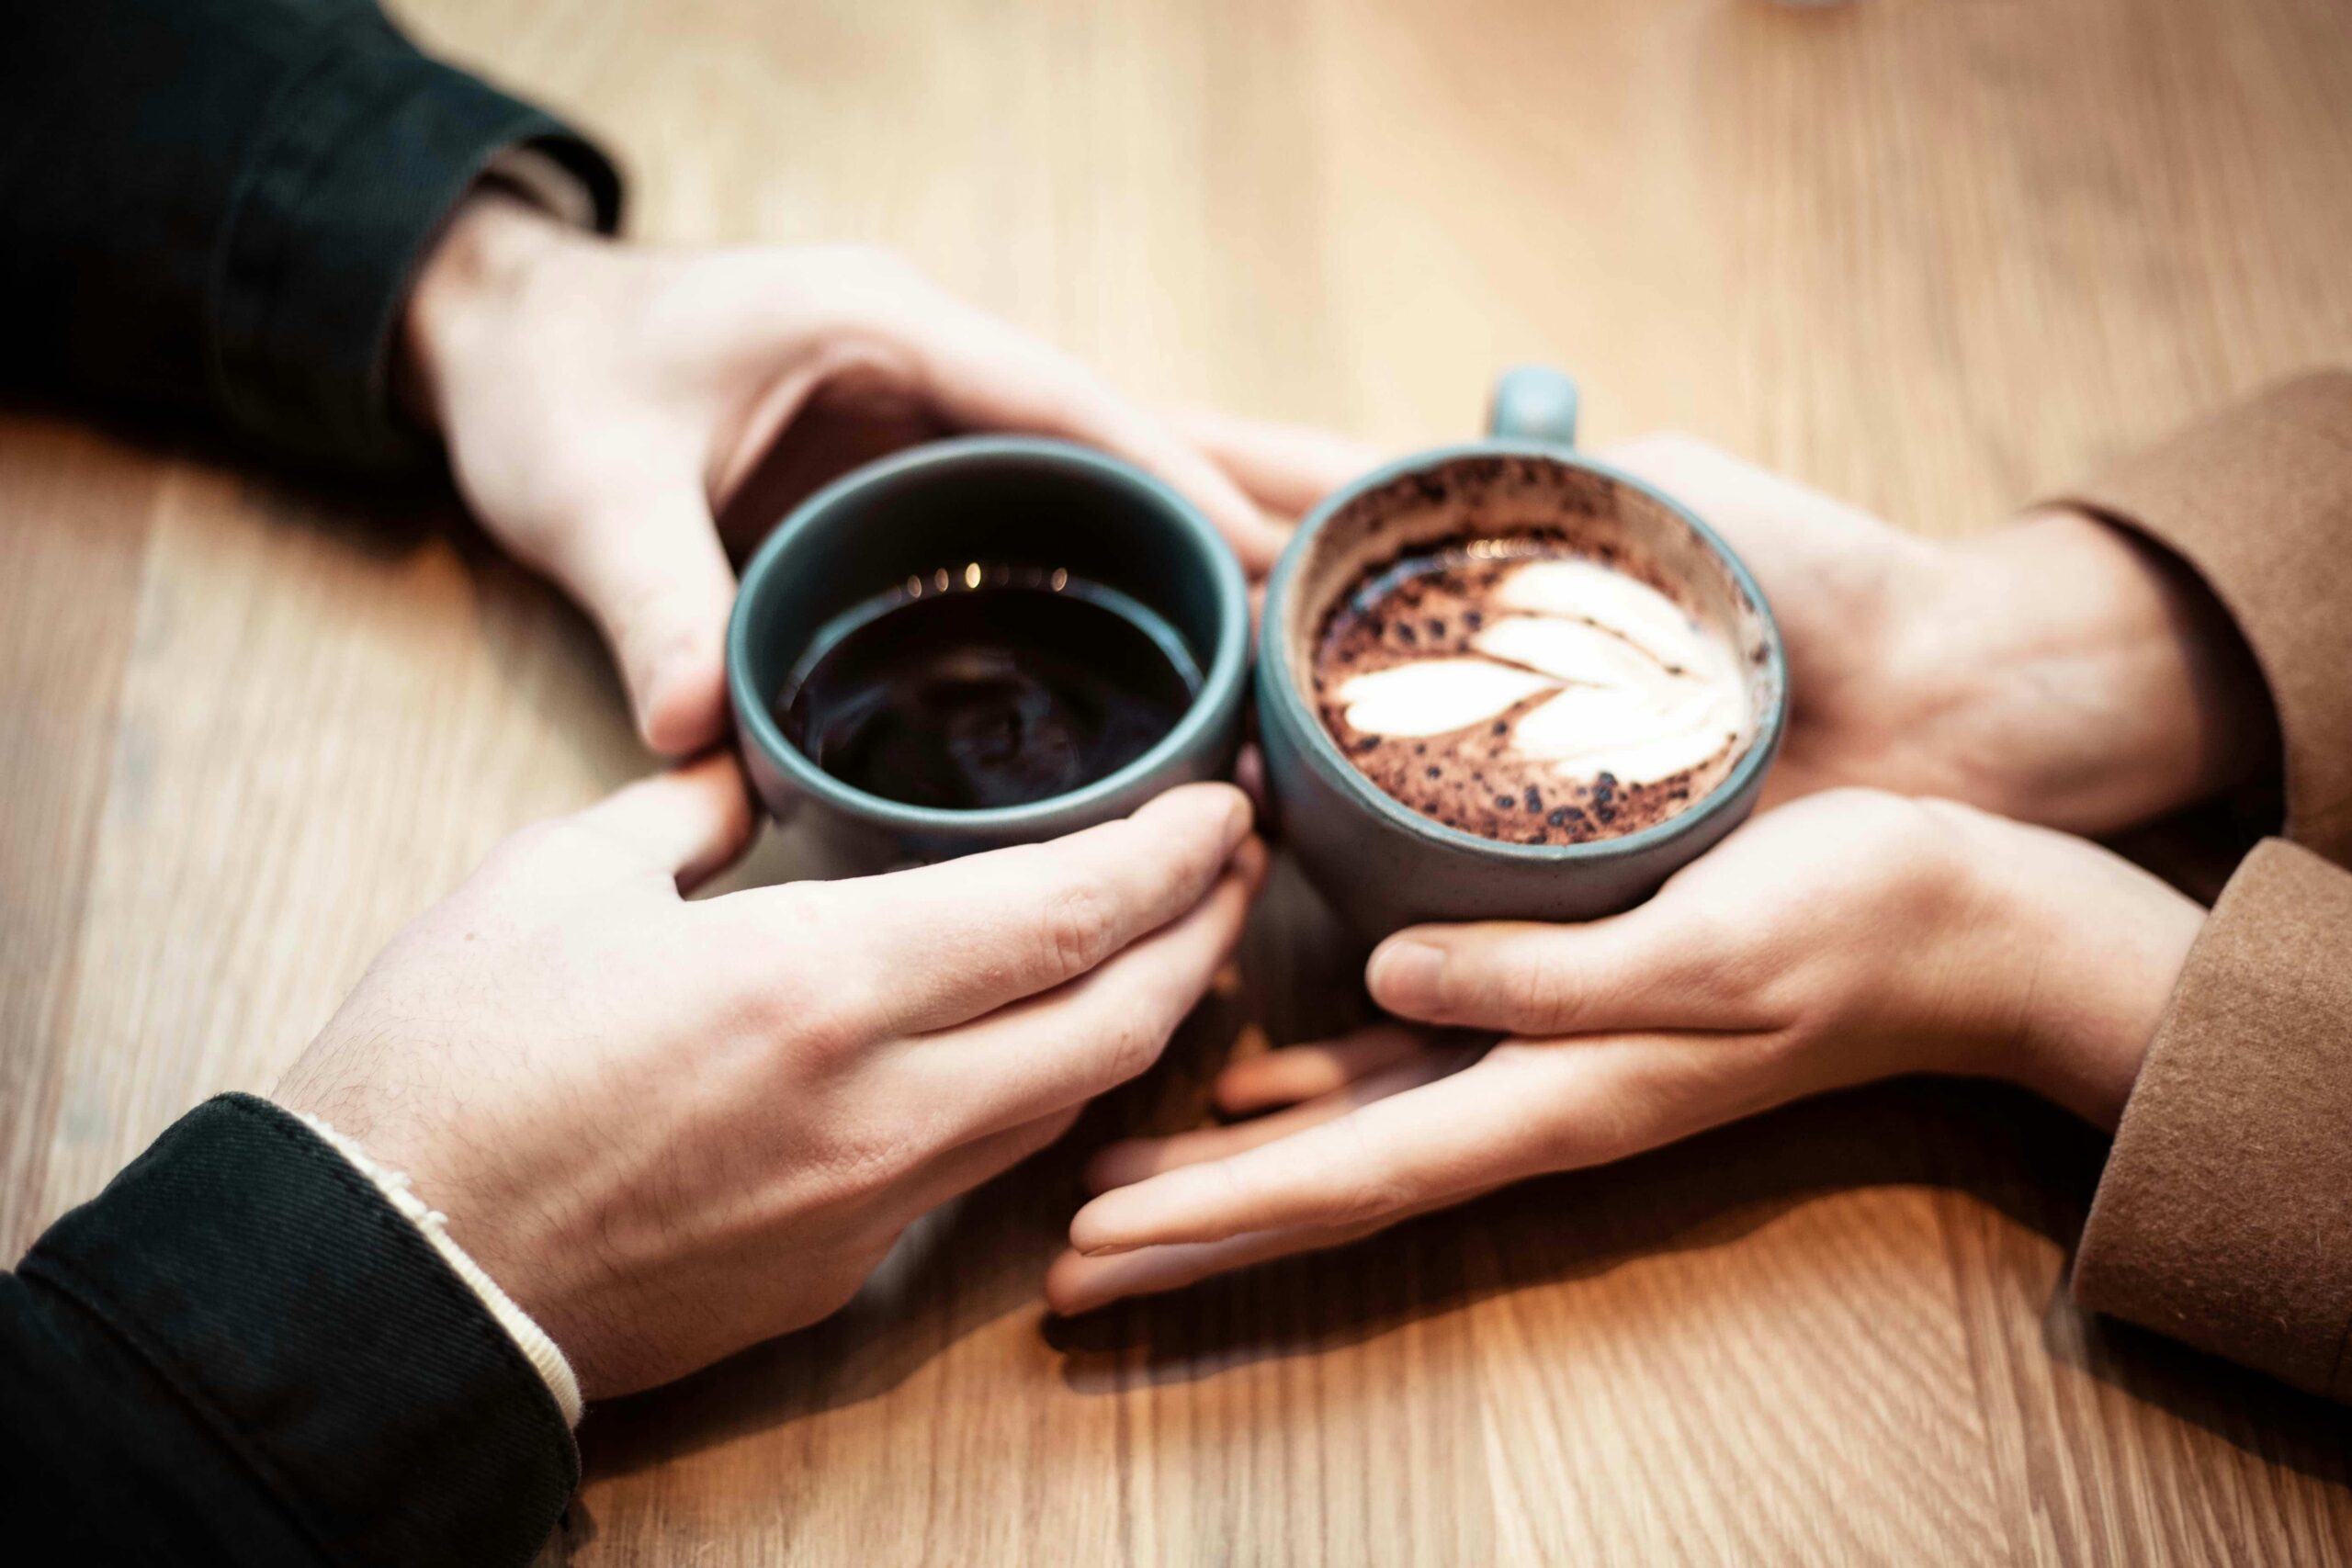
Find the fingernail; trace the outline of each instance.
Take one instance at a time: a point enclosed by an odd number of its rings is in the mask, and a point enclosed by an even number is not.
[[[1412,1015],[1424,1015],[1437,1006],[1446,955],[1440,949],[1409,940],[1392,940],[1377,949],[1367,965],[1367,983],[1375,999],[1389,1010]]]
[[[1081,1256],[1088,1258],[1100,1258],[1120,1255],[1136,1249],[1135,1244],[1112,1243],[1077,1249]]]

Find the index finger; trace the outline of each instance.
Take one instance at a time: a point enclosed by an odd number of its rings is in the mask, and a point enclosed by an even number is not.
[[[906,1034],[948,1028],[1073,980],[1191,910],[1210,892],[1250,828],[1248,799],[1229,784],[1179,786],[1124,818],[1049,841],[979,853],[926,867],[824,885],[821,905],[832,953],[843,976],[876,976],[870,1015],[883,1026]],[[756,891],[734,895],[756,919],[763,907],[783,907]]]
[[[1073,1217],[1069,1239],[1080,1253],[1099,1256],[1157,1246],[1216,1242],[1256,1231],[1384,1223],[1422,1205],[1441,1203],[1503,1181],[1576,1165],[1598,1163],[1664,1139],[1661,1098],[1642,1093],[1645,1081],[1679,1064],[1673,1047],[1639,1038],[1573,1043],[1508,1043],[1458,1074],[1370,1103],[1290,1136],[1219,1159],[1170,1169],[1098,1196]]]

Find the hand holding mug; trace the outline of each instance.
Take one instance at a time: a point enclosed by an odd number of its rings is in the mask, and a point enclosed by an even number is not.
[[[2019,819],[2086,833],[2115,832],[2243,783],[2276,756],[2275,721],[2261,677],[2230,619],[2189,570],[2151,542],[2075,511],[2048,510],[1962,541],[1928,540],[1688,436],[1657,434],[1595,450],[1596,458],[1668,494],[1710,524],[1754,574],[1778,621],[1789,667],[1792,711],[1765,797],[1769,804],[1829,786],[1858,785],[1958,799]],[[1374,449],[1329,434],[1227,417],[1201,417],[1188,433],[1264,504],[1296,515],[1376,466]]]
[[[889,253],[840,246],[661,249],[614,243],[573,231],[516,199],[490,191],[470,197],[424,265],[403,326],[414,404],[447,442],[456,482],[482,525],[523,562],[553,577],[596,619],[618,662],[641,735],[660,753],[681,756],[716,740],[726,719],[721,646],[735,584],[713,509],[756,482],[765,519],[782,514],[784,499],[870,456],[955,431],[1007,431],[1061,437],[1117,455],[1175,487],[1214,521],[1247,565],[1262,571],[1283,539],[1231,482],[1188,443],[1066,355],[945,294]]]
[[[2245,782],[2278,754],[2267,689],[2233,622],[2188,568],[2151,541],[2075,511],[2049,510],[1960,541],[1930,541],[1685,436],[1656,435],[1611,447],[1610,461],[1682,500],[1720,531],[1754,570],[1781,623],[1791,668],[1792,717],[1770,799],[1849,784],[1958,799],[2022,820],[2097,835],[2133,826]]]
[[[1989,1077],[2016,1081],[2103,1125],[2113,1125],[2204,912],[2190,900],[2101,847],[1950,803],[1837,789],[1765,813],[1679,873],[1645,905],[1589,924],[1491,923],[1406,930],[1374,952],[1366,974],[1374,999],[1400,1019],[1503,1037],[1488,1049],[1388,1024],[1337,1043],[1297,1046],[1231,1065],[1216,1087],[1228,1111],[1272,1111],[1258,1120],[1109,1147],[1091,1168],[1099,1196],[1078,1213],[1046,1290],[1056,1309],[1072,1313],[1285,1254],[1334,1245],[1529,1176],[1611,1161],[1809,1094],[1914,1071]]]
[[[400,933],[280,1086],[277,1099],[348,1134],[448,1216],[450,1235],[553,1337],[592,1398],[657,1384],[842,1306],[912,1220],[1057,1137],[1088,1100],[1148,1067],[1236,943],[1264,860],[1240,793],[1217,784],[1174,790],[1128,818],[1065,838],[879,877],[759,888],[692,903],[679,894],[738,851],[752,821],[741,773],[723,757],[630,786],[588,810],[517,833],[457,892]]]

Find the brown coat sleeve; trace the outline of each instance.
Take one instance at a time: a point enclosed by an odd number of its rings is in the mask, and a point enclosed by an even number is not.
[[[2129,1102],[2080,1247],[2073,1291],[2083,1305],[2138,1322],[2342,1401],[2352,1394],[2352,374],[2325,372],[2282,385],[2136,459],[2070,499],[2164,543],[2198,571],[2243,631],[2270,689],[2279,716],[2289,841],[2265,840],[2233,874],[2193,948]]]
[[[2083,1305],[2128,1318],[2336,1399],[2352,1401],[2346,1337],[2352,1325],[2352,874],[2298,846],[2269,839],[2254,852],[2233,878],[2197,940],[2129,1102],[2078,1252],[2073,1292]]]

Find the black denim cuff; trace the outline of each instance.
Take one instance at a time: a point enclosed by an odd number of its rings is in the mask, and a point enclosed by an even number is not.
[[[19,1273],[58,1291],[103,1321],[188,1403],[333,1562],[368,1564],[523,1563],[544,1543],[578,1483],[578,1451],[551,1393],[483,1304],[368,1179],[286,1111],[247,1095],[222,1095],[177,1122],[95,1199],[59,1220],[25,1257]]]
[[[603,231],[617,227],[621,195],[617,173],[598,150],[544,113],[415,50],[387,28],[347,27],[281,87],[266,132],[241,170],[209,285],[208,367],[213,397],[237,431],[295,457],[379,472],[414,465],[432,446],[401,420],[391,400],[390,369],[400,317],[415,272],[447,217],[499,151],[526,144],[555,159],[583,183]]]

